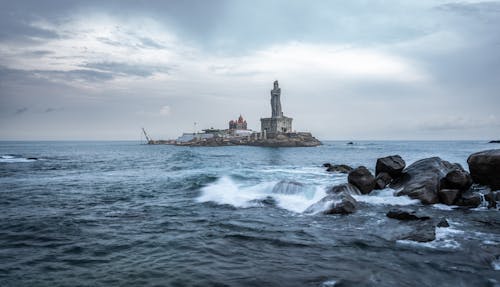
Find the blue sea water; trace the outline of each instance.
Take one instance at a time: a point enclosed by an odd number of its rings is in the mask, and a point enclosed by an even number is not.
[[[434,156],[459,163],[467,169],[466,159],[471,153],[500,146],[476,141],[433,142],[417,141],[366,141],[348,145],[344,142],[326,142],[323,146],[312,148],[213,147],[182,147],[162,145],[142,145],[137,142],[0,142],[0,286],[500,286],[500,212],[482,207],[473,210],[455,209],[440,205],[420,207],[434,218],[447,218],[451,227],[436,229],[437,239],[426,244],[396,239],[408,227],[385,216],[388,210],[401,205],[420,206],[418,202],[405,197],[393,197],[393,190],[387,189],[356,197],[361,204],[357,212],[346,216],[303,213],[308,207],[323,197],[327,188],[347,181],[346,175],[327,173],[321,165],[326,162],[355,166],[364,165],[373,171],[377,157],[400,154],[408,165],[419,159]],[[299,189],[289,193],[275,190],[281,181],[302,183]]]

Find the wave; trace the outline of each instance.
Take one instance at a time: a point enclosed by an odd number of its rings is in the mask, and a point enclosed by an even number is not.
[[[276,181],[264,182],[253,185],[246,185],[242,182],[238,182],[228,176],[223,176],[215,182],[202,188],[200,196],[196,200],[199,202],[214,202],[220,204],[227,204],[244,208],[262,206],[262,202],[272,198],[276,206],[299,214],[326,195],[325,186],[317,186],[302,184],[297,184],[292,182]]]
[[[1,155],[0,158],[0,163],[18,163],[29,162],[33,162],[38,160],[38,158],[26,158],[19,155],[16,155],[9,154],[5,155]]]

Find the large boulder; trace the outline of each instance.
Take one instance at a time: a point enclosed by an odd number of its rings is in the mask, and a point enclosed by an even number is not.
[[[351,195],[360,195],[362,194],[360,190],[355,186],[349,183],[344,184],[338,185],[333,187],[326,192],[329,194],[335,194],[345,192]]]
[[[348,193],[344,191],[339,193],[331,193],[326,196],[319,201],[309,207],[305,211],[305,213],[314,213],[321,212],[325,214],[349,214],[355,212],[357,205],[356,200]]]
[[[456,201],[456,205],[470,207],[476,207],[480,206],[484,197],[483,195],[477,192],[466,192]]]
[[[389,174],[392,178],[396,178],[400,176],[402,172],[406,165],[405,161],[398,155],[392,155],[394,156],[389,156],[377,159],[376,166],[375,174],[377,175],[380,173],[385,172]]]
[[[469,170],[473,180],[476,183],[489,186],[494,190],[500,190],[500,149],[495,149],[493,150],[488,150],[475,153],[468,157],[467,162],[469,166]]]
[[[406,195],[414,199],[419,199],[424,204],[434,204],[439,202],[438,192],[440,189],[440,182],[449,172],[458,169],[462,168],[458,165],[447,162],[438,157],[429,158],[420,160],[408,166],[400,177],[391,183],[390,187],[397,190],[396,196]]]
[[[370,193],[375,187],[376,181],[375,183],[375,178],[367,168],[363,166],[361,166],[351,171],[348,175],[348,182],[354,185],[355,186],[364,194]]]
[[[462,192],[467,190],[471,187],[472,183],[472,178],[470,174],[466,171],[462,169],[456,169],[451,171],[445,176],[441,182],[441,189],[456,189]]]

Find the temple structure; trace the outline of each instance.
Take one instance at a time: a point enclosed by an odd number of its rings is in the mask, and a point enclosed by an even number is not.
[[[244,119],[241,114],[237,120],[231,120],[229,123],[229,129],[232,130],[247,130],[247,123],[245,119]]]
[[[281,133],[292,133],[292,118],[284,116],[282,110],[280,98],[281,94],[281,90],[279,87],[278,81],[274,81],[274,86],[271,92],[271,104],[272,114],[270,118],[261,118],[261,131],[263,135],[267,138],[272,138]]]

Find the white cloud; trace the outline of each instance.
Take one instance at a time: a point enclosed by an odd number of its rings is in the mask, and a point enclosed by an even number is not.
[[[163,106],[162,106],[159,112],[161,116],[169,116],[171,113],[171,107],[167,105]]]

